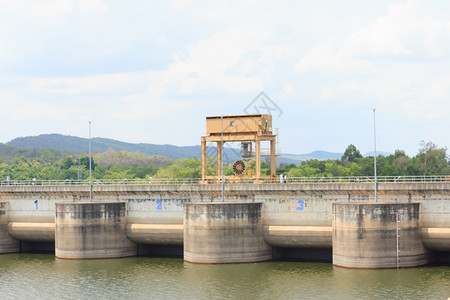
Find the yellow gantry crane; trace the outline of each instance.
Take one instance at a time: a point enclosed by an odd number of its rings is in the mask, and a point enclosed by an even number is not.
[[[271,178],[275,179],[276,175],[276,141],[277,137],[272,128],[272,116],[268,114],[249,114],[245,115],[211,116],[206,118],[206,136],[202,136],[201,141],[202,177],[202,183],[207,183],[207,179],[214,179],[221,180],[223,144],[227,142],[241,142],[241,157],[246,158],[255,157],[256,163],[256,173],[253,177],[249,172],[249,177],[254,178],[256,183],[261,181],[261,141],[270,141],[270,162]],[[207,142],[217,142],[217,176],[206,176],[207,162]],[[242,160],[238,160],[233,165],[233,170],[236,176],[242,176],[245,171],[245,165]],[[253,145],[255,150],[253,153]]]

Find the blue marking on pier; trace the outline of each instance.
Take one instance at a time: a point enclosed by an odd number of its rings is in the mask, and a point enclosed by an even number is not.
[[[157,204],[156,209],[158,210],[162,210],[162,200],[158,199],[156,202]]]
[[[35,206],[35,210],[38,210],[38,200],[35,200],[34,202]]]
[[[303,211],[304,207],[304,200],[298,200],[298,208],[296,208],[300,211]]]

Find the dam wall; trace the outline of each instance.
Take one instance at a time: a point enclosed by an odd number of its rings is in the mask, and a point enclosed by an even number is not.
[[[278,248],[315,249],[333,249],[333,222],[336,213],[333,209],[333,203],[374,203],[374,183],[364,182],[343,182],[345,183],[226,184],[224,203],[261,203],[259,223],[257,231],[261,230],[261,235],[268,247]],[[124,203],[126,223],[120,223],[128,239],[134,244],[163,245],[185,245],[186,223],[185,208],[188,203],[222,203],[220,184],[115,184],[115,185],[93,185],[93,202],[98,203]],[[0,186],[0,202],[5,204],[7,217],[0,218],[3,232],[7,231],[8,237],[22,241],[55,241],[55,207],[61,203],[80,203],[89,201],[89,186],[84,185],[33,186]],[[429,251],[450,251],[450,181],[442,182],[392,182],[378,183],[378,203],[399,204],[417,203],[419,213],[416,230],[419,234],[420,243]]]

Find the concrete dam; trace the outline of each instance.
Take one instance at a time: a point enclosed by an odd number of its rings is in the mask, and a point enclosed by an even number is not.
[[[262,261],[280,258],[323,259],[332,261],[334,265],[352,268],[387,268],[420,266],[435,261],[450,262],[450,180],[407,182],[378,182],[377,203],[374,196],[374,183],[355,180],[345,182],[302,182],[254,184],[250,183],[225,184],[223,202],[220,184],[94,184],[93,189],[93,200],[89,201],[89,185],[0,185],[0,253],[14,253],[33,249],[39,251],[41,245],[51,245],[56,257],[66,259],[112,258],[152,254],[158,249],[165,251],[179,251],[186,261],[197,263],[237,263]]]

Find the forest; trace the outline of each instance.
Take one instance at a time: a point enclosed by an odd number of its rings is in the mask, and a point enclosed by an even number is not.
[[[89,156],[85,154],[73,154],[61,151],[45,149],[37,149],[27,150],[3,144],[0,144],[0,181],[15,180],[85,180],[89,178]],[[201,178],[201,160],[194,158],[170,159],[159,155],[148,155],[137,152],[119,151],[110,149],[105,152],[94,154],[91,161],[93,179],[134,179],[163,178]],[[377,176],[397,176],[450,175],[449,158],[447,154],[447,148],[440,147],[431,142],[421,141],[418,154],[410,158],[403,150],[398,150],[388,156],[378,155],[376,160]],[[374,156],[363,157],[357,148],[352,144],[345,149],[341,159],[331,160],[321,160],[313,159],[305,161],[298,165],[294,164],[280,164],[277,169],[277,174],[285,174],[289,177],[317,177],[374,176]],[[217,175],[216,159],[208,156],[207,167],[207,175]],[[269,162],[264,160],[261,164],[261,174],[270,175]],[[252,170],[255,175],[255,159],[249,159],[245,160],[246,170]],[[224,166],[224,175],[233,175],[232,164]]]

